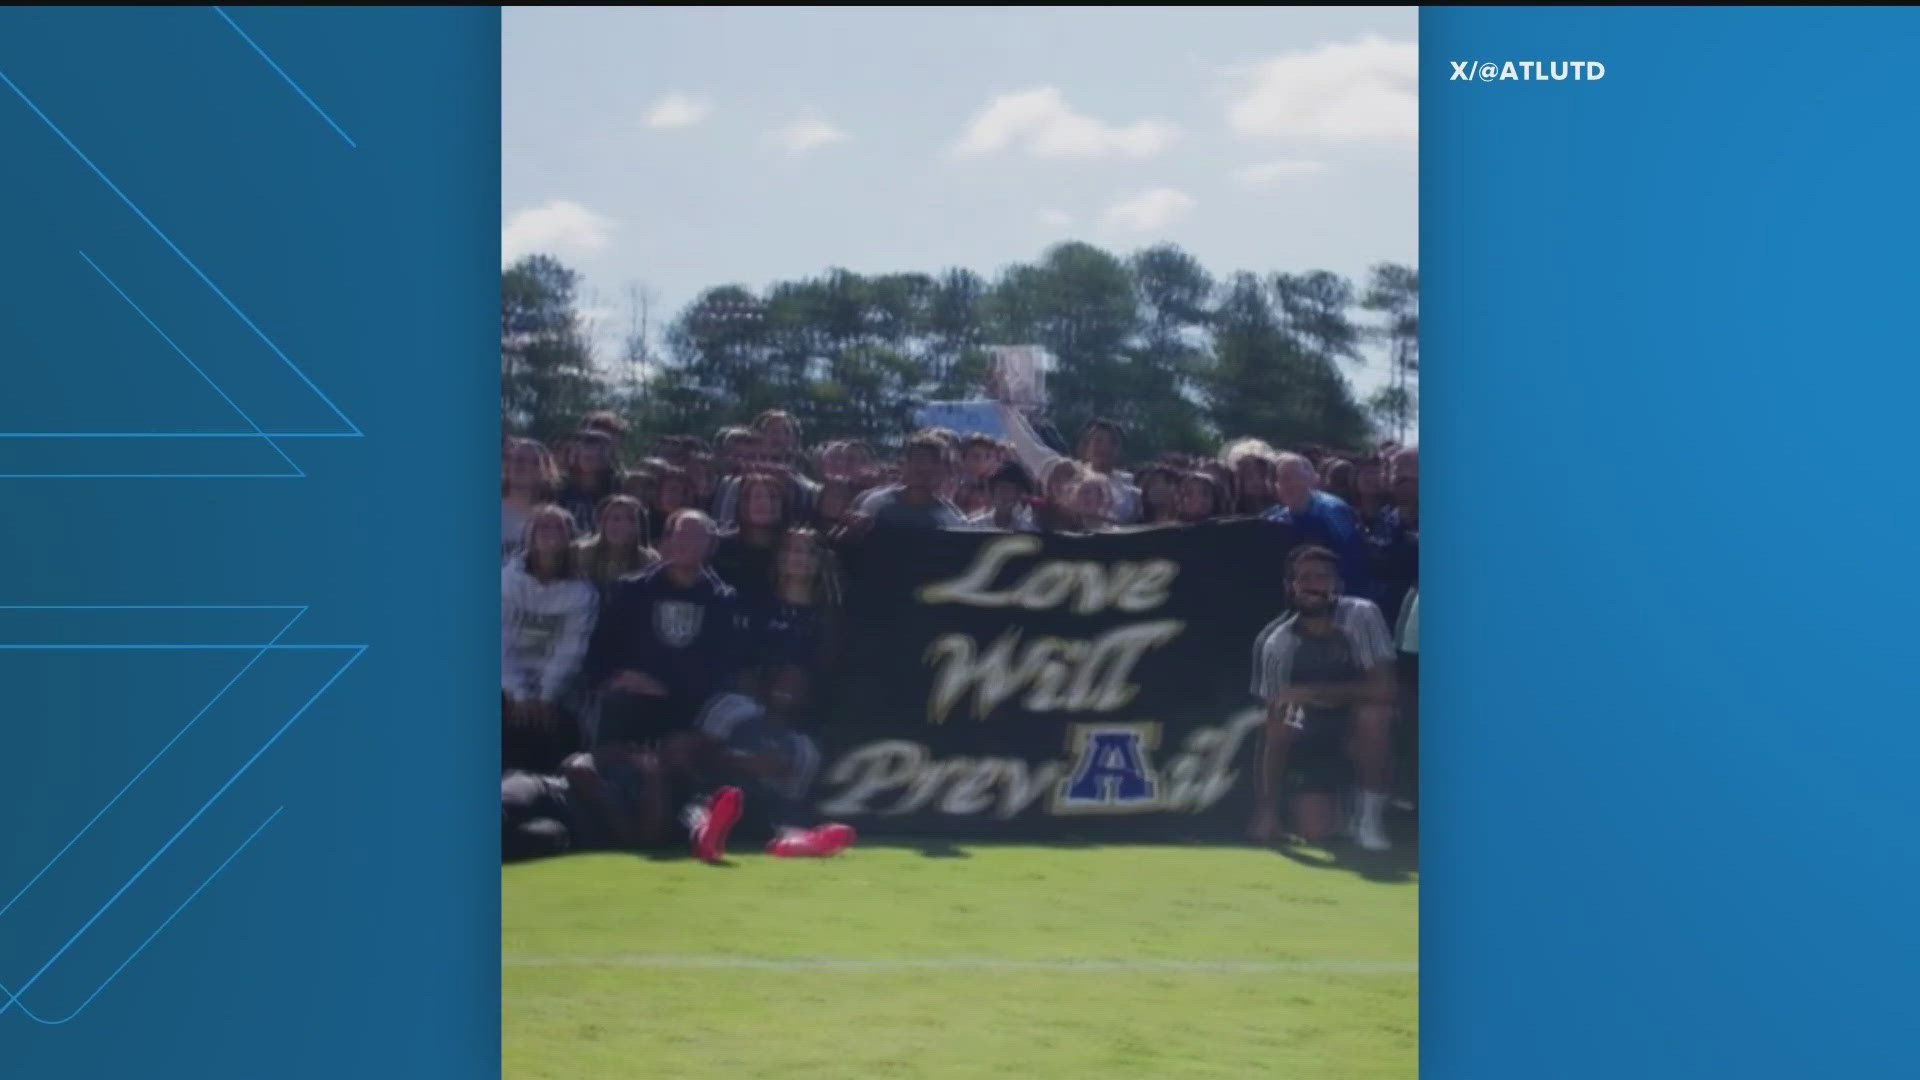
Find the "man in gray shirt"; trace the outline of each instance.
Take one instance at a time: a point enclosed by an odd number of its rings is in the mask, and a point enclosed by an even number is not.
[[[946,444],[937,437],[920,435],[908,440],[904,455],[903,483],[880,488],[865,495],[855,506],[856,530],[869,524],[896,527],[938,529],[962,527],[965,518],[954,505],[937,494],[950,466]]]

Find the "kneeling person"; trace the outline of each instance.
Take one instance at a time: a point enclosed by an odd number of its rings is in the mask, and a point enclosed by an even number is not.
[[[1275,785],[1289,774],[1289,755],[1301,755],[1293,764],[1296,829],[1308,840],[1322,840],[1331,830],[1335,795],[1344,781],[1341,759],[1350,759],[1359,777],[1358,805],[1353,830],[1356,841],[1369,851],[1389,848],[1382,820],[1388,789],[1389,732],[1396,686],[1393,667],[1394,645],[1379,609],[1369,600],[1340,595],[1339,557],[1322,547],[1299,548],[1289,560],[1288,585],[1294,611],[1265,629],[1256,644],[1253,690],[1267,705],[1266,737],[1252,830],[1253,838],[1266,843],[1280,837]]]

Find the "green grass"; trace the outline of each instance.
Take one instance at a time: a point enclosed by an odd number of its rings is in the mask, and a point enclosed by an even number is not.
[[[730,868],[611,855],[585,855],[503,868],[503,1061],[506,1080],[645,1077],[649,1080],[805,1080],[1007,1078],[1410,1078],[1417,1074],[1417,884],[1412,873],[1389,866],[1330,865],[1244,848],[963,846],[936,858],[910,847],[862,846],[833,861],[782,861],[743,853]],[[1072,961],[1228,961],[1221,968],[1067,966]],[[741,967],[746,960],[873,960],[870,965]],[[886,966],[904,960],[967,962],[953,965]],[[1300,961],[1334,961],[1331,973]]]

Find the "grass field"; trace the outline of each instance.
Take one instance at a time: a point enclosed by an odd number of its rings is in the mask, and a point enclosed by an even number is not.
[[[1369,865],[1310,850],[1290,854],[1231,847],[1076,847],[968,845],[862,846],[835,860],[783,861],[742,853],[727,867],[617,855],[585,855],[503,867],[503,1061],[506,1080],[806,1080],[1004,1078],[1411,1078],[1417,1074],[1418,886],[1410,855],[1395,853]]]

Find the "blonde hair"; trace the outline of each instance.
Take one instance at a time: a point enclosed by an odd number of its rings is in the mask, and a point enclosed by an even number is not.
[[[1228,467],[1236,469],[1242,459],[1249,457],[1257,457],[1277,466],[1279,455],[1266,441],[1255,438],[1242,438],[1227,444],[1220,453],[1219,460]]]

